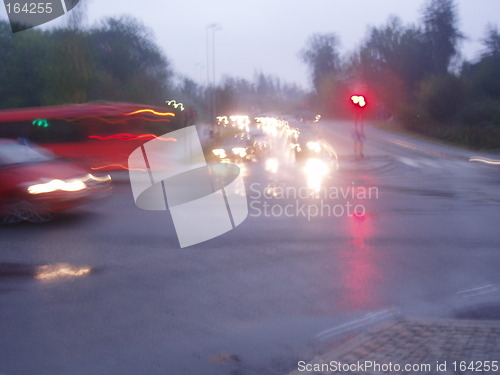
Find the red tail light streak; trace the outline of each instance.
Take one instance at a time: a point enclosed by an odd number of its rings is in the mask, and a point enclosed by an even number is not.
[[[108,165],[104,165],[97,167],[91,167],[92,170],[100,170],[117,169],[130,170],[141,171],[145,172],[146,171],[145,169],[135,168],[128,168],[128,167],[121,164],[106,164]]]
[[[167,141],[176,142],[176,138],[171,138],[165,137],[167,138],[157,136],[154,134],[149,133],[145,134],[136,135],[129,133],[118,133],[120,134],[115,134],[108,136],[91,135],[87,138],[94,139],[103,140],[103,141],[107,140],[116,139],[126,141],[146,139],[157,139],[163,141]]]

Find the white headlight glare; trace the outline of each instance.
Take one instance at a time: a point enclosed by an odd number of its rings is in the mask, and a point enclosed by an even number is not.
[[[215,156],[217,156],[221,158],[225,158],[226,157],[226,153],[224,149],[213,149],[212,152]]]
[[[240,156],[241,157],[243,157],[247,155],[246,149],[242,147],[235,147],[237,148],[232,148],[233,153]]]
[[[74,192],[84,190],[87,186],[81,179],[77,179],[65,181],[57,179],[55,179],[45,183],[37,184],[29,186],[28,189],[29,194],[33,194],[33,195],[53,192],[58,190],[61,191]]]
[[[328,165],[324,162],[322,160],[316,159],[309,159],[306,163],[305,167],[305,171],[308,175],[312,175],[323,176],[327,174],[329,170]]]
[[[307,143],[307,147],[311,150],[317,153],[319,153],[321,150],[321,145],[317,142],[310,141],[308,142]]]

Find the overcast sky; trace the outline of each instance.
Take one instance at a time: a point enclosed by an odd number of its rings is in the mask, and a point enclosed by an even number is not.
[[[252,79],[256,70],[275,75],[288,82],[295,82],[305,87],[309,86],[308,68],[299,60],[298,53],[305,45],[307,39],[311,34],[333,32],[340,37],[343,52],[353,51],[367,35],[368,26],[383,25],[391,14],[401,18],[405,24],[419,22],[425,1],[421,0],[213,0],[144,0],[136,1],[114,0],[87,0],[87,23],[92,24],[105,17],[126,14],[134,16],[152,30],[158,43],[172,63],[175,71],[202,82],[206,83],[207,47],[207,25],[217,23],[222,29],[215,32],[215,56],[217,81],[226,74]],[[500,24],[500,0],[457,0],[461,31],[469,38],[462,44],[462,52],[467,59],[476,56],[482,47],[481,43],[487,24]],[[5,8],[1,7],[0,18],[6,19]],[[57,21],[48,24],[56,25]]]

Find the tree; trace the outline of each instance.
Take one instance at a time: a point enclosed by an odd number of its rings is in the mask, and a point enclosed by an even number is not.
[[[52,31],[48,36],[48,41],[51,45],[51,52],[48,57],[47,65],[45,69],[45,74],[47,81],[45,88],[44,104],[83,103],[89,100],[95,64],[89,48],[87,33],[76,28],[69,29],[65,28]]]
[[[317,92],[321,92],[325,80],[332,79],[341,71],[341,62],[340,55],[338,50],[339,46],[339,40],[335,34],[329,33],[331,34],[313,34],[308,40],[306,48],[302,50],[299,54],[303,61],[308,64],[311,72],[313,85]]]
[[[331,115],[337,112],[336,107],[339,102],[339,90],[343,78],[342,73],[342,62],[339,51],[339,40],[335,34],[330,33],[328,34],[314,34],[308,39],[307,46],[298,54],[309,67],[311,73],[313,85],[315,89],[318,101],[318,107],[324,114]]]
[[[497,26],[490,25],[487,29],[486,36],[483,40],[483,44],[486,48],[481,57],[489,57],[500,58],[500,34]]]
[[[96,70],[92,94],[93,99],[122,100],[156,104],[162,104],[168,95],[168,88],[172,73],[169,67],[169,62],[154,42],[150,32],[141,24],[133,18],[127,17],[106,19],[99,27],[91,29],[89,33],[89,42],[90,48],[96,62]]]
[[[453,0],[430,0],[424,12],[424,33],[426,45],[427,59],[429,62],[430,73],[435,74],[443,74],[447,73],[452,58],[457,55],[458,43],[463,37],[459,31],[457,25],[458,18]]]
[[[47,57],[50,52],[50,47],[47,42],[46,33],[42,31],[32,29],[13,35],[6,22],[0,22],[0,47],[3,51],[0,55],[0,61],[2,65],[0,73],[0,96],[1,101],[0,106],[4,108],[8,108],[28,106],[38,106],[44,103],[43,93],[46,82],[44,71],[47,61]]]
[[[88,0],[65,0],[67,9],[72,10],[65,15],[66,25],[65,29],[74,30],[83,30],[85,21],[87,17],[87,12]]]
[[[351,79],[361,80],[371,87],[379,99],[381,105],[391,113],[397,113],[415,99],[418,86],[427,73],[427,67],[425,57],[425,43],[422,31],[417,27],[411,26],[405,27],[398,18],[392,16],[384,27],[372,27],[369,32],[369,36],[358,52],[351,60]]]
[[[96,27],[87,30],[80,27],[82,12],[78,13],[77,8],[71,14],[75,12],[78,16],[72,25],[48,31],[33,29],[13,35],[6,21],[0,21],[0,97],[0,107],[7,108],[69,103],[79,103],[97,99],[116,101],[128,101],[141,103],[162,105],[169,96],[168,92],[172,75],[167,58],[160,51],[147,29],[132,18],[125,17],[108,19]]]
[[[8,104],[10,101],[9,97],[11,93],[12,80],[12,76],[10,75],[11,67],[9,66],[12,54],[13,36],[11,29],[7,21],[0,20],[0,67],[3,67],[0,70],[0,108],[8,108]]]
[[[460,119],[460,112],[466,103],[464,85],[460,78],[454,75],[448,74],[430,77],[423,82],[419,91],[418,98],[418,102],[422,109],[425,115],[429,116],[431,120],[439,122],[441,127],[453,125]]]
[[[496,27],[490,26],[486,32],[486,36],[483,40],[484,50],[479,61],[473,64],[469,63],[464,64],[462,71],[461,78],[464,83],[468,88],[469,94],[469,99],[467,104],[461,111],[464,122],[479,125],[495,127],[500,130],[500,35]]]

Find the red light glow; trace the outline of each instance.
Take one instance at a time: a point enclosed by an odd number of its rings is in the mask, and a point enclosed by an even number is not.
[[[97,167],[93,167],[90,169],[95,170],[100,170],[114,168],[112,169],[117,168],[125,170],[145,171],[146,171],[145,169],[135,168],[128,168],[128,167],[121,164],[107,164],[109,165],[105,165]]]
[[[163,118],[161,119],[153,119],[140,116],[136,117],[133,118],[135,119],[140,119],[152,122],[170,122],[170,119]]]
[[[359,106],[360,107],[365,107],[366,105],[366,101],[364,96],[353,95],[352,97],[351,95],[351,100],[354,104]]]
[[[167,138],[159,137],[151,133],[136,135],[128,133],[120,133],[118,134],[111,135],[109,136],[105,136],[91,135],[87,138],[94,139],[103,140],[107,140],[116,139],[126,141],[144,139],[155,139],[163,141],[170,141],[174,142],[178,141],[174,138]]]
[[[123,123],[123,124],[132,119],[126,118],[125,118],[114,120],[98,116],[90,116],[86,117],[81,117],[70,119],[68,119],[68,121],[73,122],[75,122],[83,120],[93,119],[107,123],[112,124],[118,124]],[[170,119],[165,118],[157,119],[150,118],[139,116],[132,118],[135,119],[140,119],[152,122],[170,122]]]
[[[87,116],[85,117],[80,117],[76,118],[68,119],[68,121],[73,122],[77,122],[83,120],[87,120],[89,119],[96,120],[111,124],[115,124],[124,123],[130,119],[123,119],[113,120],[99,116]]]

